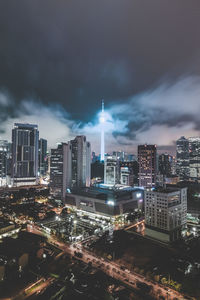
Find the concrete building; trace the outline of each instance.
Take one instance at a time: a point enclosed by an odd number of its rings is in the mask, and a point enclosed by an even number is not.
[[[191,137],[188,139],[189,143],[189,176],[190,180],[195,181],[200,181],[200,137]]]
[[[138,186],[138,178],[139,166],[137,161],[135,160],[133,161],[120,161],[120,169],[123,168],[128,168],[129,174],[129,184],[127,185],[134,186],[134,185]],[[121,173],[120,176],[121,178]],[[122,185],[122,180],[121,183]]]
[[[114,156],[106,156],[104,162],[104,182],[105,184],[114,185],[118,184],[120,181],[120,177],[119,160]]]
[[[120,184],[127,186],[130,186],[130,172],[128,167],[120,167]]]
[[[187,188],[169,187],[171,188],[157,188],[154,190],[147,190],[144,192],[145,212],[145,217],[146,227],[145,234],[155,239],[165,242],[173,242],[181,237],[181,233],[183,229],[186,225],[187,219]]]
[[[180,178],[180,180],[188,180],[189,176],[189,142],[183,135],[181,138],[176,141],[176,161],[177,159],[176,166],[176,172],[177,174]]]
[[[171,155],[164,153],[160,155],[159,154],[158,166],[158,170],[159,174],[163,175],[167,177],[171,176],[172,175],[172,171],[173,157]]]
[[[156,145],[150,145],[144,144],[146,145],[139,145],[138,148],[138,153],[139,173],[139,186],[146,187],[151,187],[155,186],[156,181],[157,165],[157,150]]]
[[[67,189],[82,187],[90,187],[91,167],[91,150],[90,143],[86,141],[86,136],[78,136],[73,140],[72,140],[67,143],[63,143],[58,145],[57,149],[51,149],[50,170],[50,191],[53,196],[63,200]]]
[[[101,185],[101,187],[97,187],[83,188],[73,189],[68,193],[66,195],[65,201],[66,205],[91,213],[103,215],[112,217],[127,213],[134,210],[143,209],[143,190],[136,188],[126,187],[118,185],[113,188],[105,185]]]
[[[71,176],[72,180],[71,187],[82,187],[86,186],[89,187],[90,185],[91,171],[91,146],[89,142],[87,141],[85,136],[77,136],[75,139],[70,141],[72,157],[71,159],[72,161],[72,174]]]
[[[0,187],[2,186],[6,186],[8,182],[7,177],[9,172],[9,168],[10,150],[11,150],[10,143],[9,144],[7,140],[0,140]]]
[[[52,195],[60,200],[64,198],[65,197],[66,189],[70,187],[71,187],[71,170],[72,166],[71,157],[72,156],[71,151],[71,145],[66,143],[62,143],[58,145],[56,149],[51,149],[50,164],[50,191],[51,195]]]
[[[41,176],[45,176],[48,170],[47,152],[47,140],[42,138],[40,138],[39,140],[39,144],[38,161],[38,167],[39,175]]]
[[[37,180],[38,168],[38,145],[39,133],[37,125],[27,124],[15,123],[12,132],[12,175],[13,183],[15,186],[36,184]]]

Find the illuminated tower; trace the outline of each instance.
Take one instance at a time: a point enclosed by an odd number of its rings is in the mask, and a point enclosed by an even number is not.
[[[104,100],[102,100],[102,110],[100,115],[101,131],[101,161],[104,161],[105,152],[104,137],[104,131],[105,121],[104,106]]]

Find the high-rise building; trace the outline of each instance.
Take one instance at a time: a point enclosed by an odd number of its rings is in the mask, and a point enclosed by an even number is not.
[[[190,180],[196,181],[200,181],[200,137],[191,137],[188,139],[189,143],[189,176]]]
[[[174,156],[172,156],[171,165],[171,171],[172,175],[176,175],[177,177],[176,168],[176,157]]]
[[[8,183],[7,182],[6,178],[8,174],[8,162],[10,150],[9,144],[10,145],[7,140],[0,140],[0,186],[4,186]]]
[[[56,149],[51,149],[50,164],[50,191],[51,195],[52,195],[60,200],[64,198],[65,196],[66,190],[71,187],[71,170],[72,166],[71,157],[71,145],[66,143],[62,143],[58,145]]]
[[[119,168],[119,160],[114,156],[107,156],[105,157],[104,166],[104,183],[112,185],[119,184],[120,169]]]
[[[70,142],[72,149],[72,187],[83,187],[87,186],[88,187],[90,186],[91,172],[91,146],[89,142],[87,141],[85,136],[76,136],[76,138],[75,139],[70,141]]]
[[[38,166],[38,142],[39,136],[38,125],[28,124],[15,123],[12,132],[12,174],[13,184],[17,186],[35,184],[37,180]]]
[[[38,171],[39,171],[39,175],[43,176],[46,175],[48,169],[47,152],[47,140],[42,138],[40,138],[39,141],[39,145],[38,162],[39,166]]]
[[[50,188],[51,194],[62,199],[65,195],[67,189],[75,188],[80,187],[90,187],[91,169],[91,147],[85,136],[78,136],[73,140],[69,141],[68,144],[66,143],[59,144],[56,149],[51,149],[50,174]]]
[[[187,180],[189,176],[189,142],[183,135],[181,138],[176,141],[176,158],[177,162],[176,165],[176,169],[177,175],[179,175],[180,180]]]
[[[135,160],[136,161],[132,160],[134,161],[130,160],[132,161],[120,161],[120,169],[123,168],[128,168],[129,172],[129,184],[130,186],[134,186],[134,185],[138,186],[138,171],[139,173],[138,162]],[[121,175],[120,176],[121,178]]]
[[[171,242],[176,240],[180,238],[182,231],[186,225],[187,221],[187,188],[173,188],[157,188],[154,190],[145,190],[145,218],[146,226],[145,233],[150,236],[156,239],[166,242]]]
[[[159,174],[163,175],[167,177],[172,175],[172,165],[173,157],[171,155],[167,154],[161,154],[160,156],[159,154],[158,168]]]
[[[136,156],[133,154],[129,154],[123,151],[113,151],[113,152],[112,156],[116,157],[120,162],[125,162],[136,161]]]
[[[136,161],[136,155],[132,154],[126,154],[125,157],[125,161],[127,161],[131,162],[132,161]]]
[[[112,156],[119,160],[120,161],[124,161],[125,159],[125,152],[123,151],[113,151],[113,152]]]
[[[130,171],[128,167],[120,167],[120,184],[128,186],[130,186]]]
[[[139,173],[139,186],[150,187],[156,186],[155,185],[156,181],[157,165],[157,150],[156,145],[150,145],[144,144],[146,145],[139,145],[138,148],[138,153]]]

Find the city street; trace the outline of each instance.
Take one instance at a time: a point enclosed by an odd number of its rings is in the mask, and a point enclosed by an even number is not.
[[[75,252],[79,252],[82,254],[82,258],[78,257],[76,258],[86,263],[91,262],[93,266],[101,270],[110,276],[116,279],[133,288],[134,289],[138,289],[136,284],[138,281],[146,284],[152,286],[152,291],[157,300],[159,296],[163,296],[166,299],[172,300],[173,299],[185,299],[183,295],[180,293],[171,289],[160,284],[146,279],[145,277],[135,273],[131,272],[127,269],[123,270],[116,263],[108,261],[102,258],[98,257],[92,253],[87,251],[82,245],[81,243],[75,243],[69,246],[63,243],[57,241],[49,236],[48,241],[54,245],[55,245],[61,250],[69,255],[74,256]],[[45,234],[37,228],[33,227],[28,229],[30,232],[41,235]]]

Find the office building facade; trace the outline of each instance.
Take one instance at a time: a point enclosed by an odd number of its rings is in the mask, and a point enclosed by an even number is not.
[[[71,185],[71,145],[66,143],[61,143],[55,149],[51,149],[50,162],[50,194],[59,200],[62,200],[65,196],[66,191]]]
[[[47,140],[45,139],[40,138],[39,140],[39,144],[38,161],[38,167],[39,165],[38,171],[40,176],[45,176],[47,172],[48,168],[47,153]]]
[[[144,144],[146,145],[139,145],[138,148],[138,154],[139,174],[139,186],[147,187],[151,187],[155,186],[156,181],[157,167],[157,150],[156,145],[150,145]]]
[[[189,176],[190,180],[195,181],[200,181],[200,137],[191,137],[188,139],[189,145]]]
[[[90,186],[91,170],[91,146],[89,142],[87,141],[85,136],[77,136],[75,139],[70,141],[70,143],[72,151],[72,176],[71,174],[72,180],[71,187],[83,187],[87,186],[88,187]]]
[[[127,186],[130,186],[130,172],[128,167],[120,167],[120,184]]]
[[[91,213],[98,214],[110,217],[118,216],[127,213],[131,212],[134,210],[138,211],[143,209],[143,191],[138,188],[130,188],[120,186],[120,187],[116,186],[112,189],[109,185],[109,187],[104,186],[104,188],[100,187],[80,188],[75,188],[70,191],[70,193],[67,193],[65,199],[65,204],[70,207],[72,207]]]
[[[10,142],[9,144],[7,140],[0,140],[0,186],[4,186],[7,185],[7,178],[9,171],[9,167],[10,149]]]
[[[149,236],[164,242],[172,242],[180,238],[182,231],[186,225],[187,221],[187,188],[157,188],[154,190],[147,190],[144,192],[145,212],[145,216],[146,228],[145,233]]]
[[[159,174],[163,175],[167,177],[171,176],[172,174],[172,169],[173,157],[171,155],[167,154],[161,154],[160,156],[159,154],[158,166],[158,170]]]
[[[90,143],[87,141],[85,136],[78,136],[73,140],[72,140],[67,143],[63,143],[58,145],[57,149],[51,149],[50,168],[50,191],[53,196],[59,199],[64,199],[65,195],[67,189],[85,187],[90,187],[91,167],[91,150]]]
[[[183,135],[181,138],[176,141],[176,172],[180,179],[181,180],[188,180],[189,176],[189,141]]]
[[[116,156],[107,156],[105,157],[104,166],[104,182],[105,184],[114,185],[118,184],[120,180],[120,176],[119,161]]]
[[[15,123],[12,132],[12,179],[15,186],[36,184],[37,180],[38,168],[38,144],[39,136],[38,125],[28,124]]]

